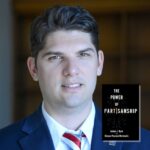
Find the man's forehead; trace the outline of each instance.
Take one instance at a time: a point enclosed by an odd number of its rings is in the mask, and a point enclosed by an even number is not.
[[[44,48],[42,49],[45,51],[52,51],[50,52],[57,51],[61,52],[70,51],[78,51],[88,49],[95,49],[95,47],[92,42],[89,34],[84,32],[73,30],[74,31],[69,31],[59,30],[61,31],[56,31],[48,35],[46,39]]]
[[[57,30],[59,31],[55,31],[51,33],[49,33],[46,37],[45,43],[46,45],[53,44],[58,45],[65,42],[80,42],[82,39],[82,43],[84,41],[88,42],[87,41],[92,43],[91,37],[90,33],[83,32],[79,30]]]

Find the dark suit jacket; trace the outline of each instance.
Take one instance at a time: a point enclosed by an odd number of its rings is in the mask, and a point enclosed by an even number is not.
[[[15,124],[11,125],[10,126],[0,130],[0,150],[54,150],[54,147],[51,136],[48,129],[46,122],[42,114],[41,107],[36,111],[36,112]],[[100,111],[96,108],[96,114],[94,126],[92,141],[91,150],[150,150],[150,132],[143,129],[142,128],[141,135],[141,142],[139,143],[126,143],[118,142],[114,145],[112,145],[108,142],[103,142],[101,139],[101,115]]]

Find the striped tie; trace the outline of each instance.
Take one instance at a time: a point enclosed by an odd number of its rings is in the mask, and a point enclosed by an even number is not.
[[[67,145],[69,147],[73,149],[74,150],[81,150],[81,141],[82,137],[86,137],[84,133],[82,133],[84,132],[80,133],[80,135],[76,135],[71,133],[64,133],[63,136],[63,140]]]

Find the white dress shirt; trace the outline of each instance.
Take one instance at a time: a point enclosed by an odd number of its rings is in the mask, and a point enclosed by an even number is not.
[[[44,107],[44,101],[42,104],[42,112],[47,124],[54,144],[55,150],[69,150],[69,149],[66,144],[62,141],[62,137],[65,132],[78,133],[76,132],[82,131],[86,136],[86,138],[83,138],[81,146],[81,150],[89,150],[91,149],[91,145],[93,129],[94,125],[95,111],[95,107],[92,101],[92,107],[90,112],[87,118],[83,123],[80,128],[76,131],[72,130],[70,130],[66,128],[59,123],[47,113]]]

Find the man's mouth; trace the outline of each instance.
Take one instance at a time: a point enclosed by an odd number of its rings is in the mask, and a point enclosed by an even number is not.
[[[68,84],[63,84],[62,87],[63,90],[68,93],[68,92],[71,93],[76,93],[80,91],[81,91],[81,89],[83,85],[84,84],[78,83],[68,83],[70,84],[66,83]]]
[[[78,83],[72,83],[70,84],[66,84],[62,85],[63,87],[70,88],[77,88],[82,86],[82,84]]]

